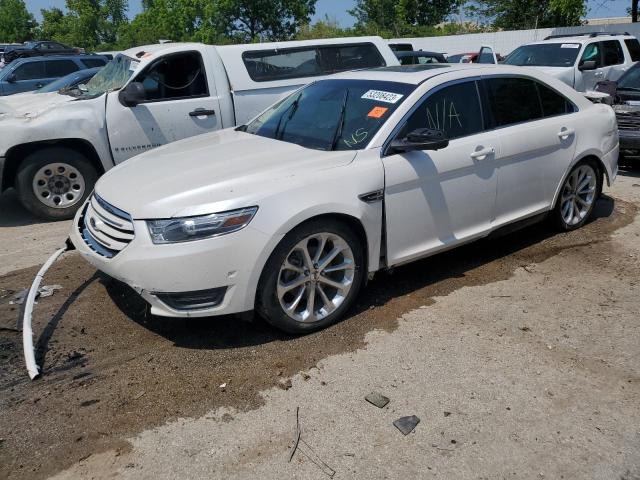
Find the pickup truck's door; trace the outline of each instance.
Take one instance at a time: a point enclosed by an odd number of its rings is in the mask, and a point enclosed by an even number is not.
[[[220,108],[213,78],[208,77],[200,52],[194,51],[185,51],[158,58],[132,80],[141,83],[145,88],[147,100],[133,107],[123,106],[119,100],[117,91],[109,93],[107,98],[106,115],[108,134],[114,161],[118,163],[147,150],[185,138],[215,130],[221,128]]]

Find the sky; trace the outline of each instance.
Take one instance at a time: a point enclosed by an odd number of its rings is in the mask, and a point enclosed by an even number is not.
[[[314,20],[321,19],[328,15],[338,21],[344,28],[352,25],[354,20],[346,11],[353,6],[355,0],[318,0],[316,6],[316,13]],[[596,18],[625,16],[627,8],[631,5],[631,0],[589,0],[588,2],[590,11],[587,18]],[[64,8],[65,0],[26,0],[27,8],[35,15],[37,20],[41,21],[40,9],[55,7]],[[132,17],[140,11],[141,7],[141,0],[129,0],[129,16]]]

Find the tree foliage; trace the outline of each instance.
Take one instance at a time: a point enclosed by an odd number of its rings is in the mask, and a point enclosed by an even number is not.
[[[496,28],[505,30],[522,29],[529,29],[546,27],[579,26],[587,11],[585,0],[478,0],[467,6],[468,15],[485,19]]]
[[[0,0],[0,41],[5,42],[23,42],[31,38],[36,24],[34,17],[27,9],[23,0]]]

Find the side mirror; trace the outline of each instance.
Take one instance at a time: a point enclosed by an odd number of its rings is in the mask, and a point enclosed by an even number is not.
[[[15,83],[17,80],[17,78],[15,74],[9,74],[11,75],[7,76],[6,81],[9,83]]]
[[[421,150],[437,150],[442,149],[448,146],[449,140],[444,132],[445,131],[425,128],[421,128],[411,131],[405,138],[393,140],[390,145],[390,151],[393,153],[397,153]]]
[[[588,71],[597,69],[597,65],[595,60],[589,60],[581,63],[578,68],[581,71]]]
[[[123,106],[130,107],[134,107],[140,103],[146,100],[146,92],[144,86],[139,82],[132,82],[127,84],[125,88],[121,89],[118,95],[118,99]]]

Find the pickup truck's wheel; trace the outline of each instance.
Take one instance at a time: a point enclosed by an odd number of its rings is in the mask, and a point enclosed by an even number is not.
[[[258,311],[272,325],[289,333],[298,334],[309,333],[326,327],[338,321],[352,304],[362,284],[365,264],[364,251],[359,239],[348,226],[338,222],[320,220],[304,224],[286,235],[269,258],[262,275],[258,291]]]
[[[571,171],[565,180],[560,192],[557,203],[552,215],[554,222],[562,231],[569,231],[579,228],[585,224],[593,213],[593,209],[602,189],[602,177],[595,161],[591,160],[586,160],[577,164]]]
[[[85,156],[74,150],[63,147],[52,147],[33,152],[25,158],[18,169],[16,185],[21,203],[31,212],[42,218],[52,220],[68,219],[72,217],[91,191],[98,177],[96,170]]]

